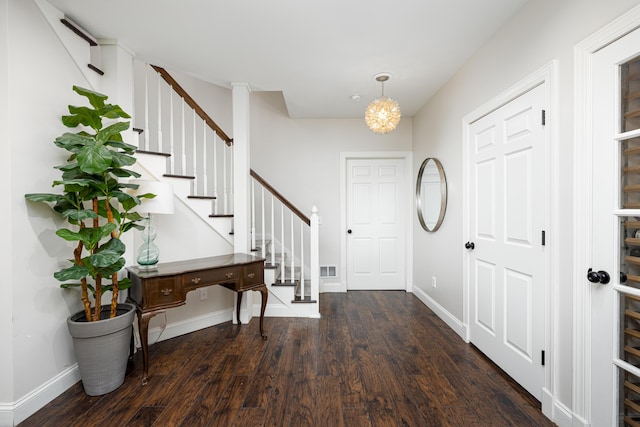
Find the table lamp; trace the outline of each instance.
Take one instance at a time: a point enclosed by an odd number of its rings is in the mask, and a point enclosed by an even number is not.
[[[141,198],[141,204],[138,208],[138,212],[142,215],[146,214],[146,224],[145,228],[142,232],[142,238],[143,242],[138,251],[137,262],[141,270],[154,271],[159,260],[159,249],[154,241],[158,235],[152,221],[152,214],[170,214],[174,213],[174,201],[173,188],[171,184],[158,181],[135,180],[131,180],[130,183],[138,185],[138,189],[134,191],[134,195],[140,195],[148,193],[155,194],[155,198]]]

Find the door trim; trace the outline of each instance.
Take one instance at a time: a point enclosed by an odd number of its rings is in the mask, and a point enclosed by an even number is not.
[[[544,368],[544,385],[542,391],[542,411],[549,419],[554,419],[554,413],[560,408],[555,408],[556,384],[560,383],[555,368],[557,361],[558,336],[555,325],[557,308],[555,303],[558,299],[559,268],[555,254],[558,247],[559,214],[557,206],[557,201],[559,196],[557,188],[559,168],[557,164],[557,120],[557,62],[552,61],[465,116],[463,120],[463,136],[462,140],[463,166],[462,170],[463,186],[463,239],[460,243],[463,265],[463,326],[465,342],[470,342],[470,284],[469,280],[470,258],[469,251],[464,248],[464,243],[469,235],[471,217],[469,199],[470,190],[469,163],[470,159],[469,150],[472,136],[470,130],[471,124],[539,85],[545,84],[545,104],[546,112],[545,137],[545,170],[550,172],[546,174],[545,191],[546,195],[545,224],[546,235],[544,293],[544,326],[546,361]],[[562,407],[561,412],[567,412]]]
[[[592,114],[593,55],[605,47],[640,27],[640,6],[637,6],[574,46],[574,129],[573,152],[574,178],[573,186],[574,190],[573,219],[574,217],[573,240],[573,295],[574,307],[573,326],[573,393],[572,410],[576,421],[585,426],[590,425],[591,413],[591,329],[591,292],[586,280],[586,272],[591,264],[592,243],[592,215],[591,211],[592,201],[592,178],[589,167],[592,163],[593,143],[591,126]]]
[[[405,290],[412,293],[413,273],[413,223],[412,219],[413,207],[413,201],[412,196],[415,192],[412,190],[413,162],[413,156],[411,151],[372,151],[370,152],[344,152],[340,153],[340,268],[340,287],[339,292],[347,292],[347,237],[346,232],[347,226],[346,209],[347,205],[346,194],[347,178],[346,174],[347,170],[347,161],[358,159],[400,159],[404,160],[404,168],[405,178],[404,182],[405,190],[405,206],[406,236],[405,249],[406,253],[405,258],[405,279],[406,283]]]

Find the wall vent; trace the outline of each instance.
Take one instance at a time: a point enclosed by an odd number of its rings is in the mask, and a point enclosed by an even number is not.
[[[335,266],[320,266],[320,277],[337,277],[337,267]]]

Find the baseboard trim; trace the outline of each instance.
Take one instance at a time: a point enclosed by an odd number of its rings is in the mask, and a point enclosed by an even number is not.
[[[430,309],[466,342],[467,332],[467,326],[444,308],[419,287],[414,286],[413,293]]]
[[[74,364],[23,397],[14,403],[7,405],[6,404],[0,405],[0,426],[12,426],[20,423],[45,406],[80,380],[80,376],[77,364]]]
[[[233,309],[226,309],[187,319],[182,321],[169,324],[166,328],[156,327],[149,330],[148,337],[150,343],[154,343],[177,337],[183,335],[226,322],[232,321],[233,315]]]
[[[328,293],[345,292],[341,283],[339,282],[328,282],[330,283],[325,282],[320,285],[319,293]]]

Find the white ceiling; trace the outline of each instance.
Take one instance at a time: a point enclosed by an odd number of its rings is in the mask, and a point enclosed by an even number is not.
[[[55,6],[97,38],[117,39],[134,51],[139,59],[170,69],[178,70],[228,88],[232,82],[247,82],[254,91],[282,91],[291,117],[296,118],[363,118],[365,106],[381,92],[380,84],[372,77],[381,71],[393,75],[385,85],[385,95],[399,101],[403,116],[410,117],[459,69],[500,26],[528,0],[281,0],[82,0],[48,0]],[[360,102],[352,102],[351,95],[361,95]]]

